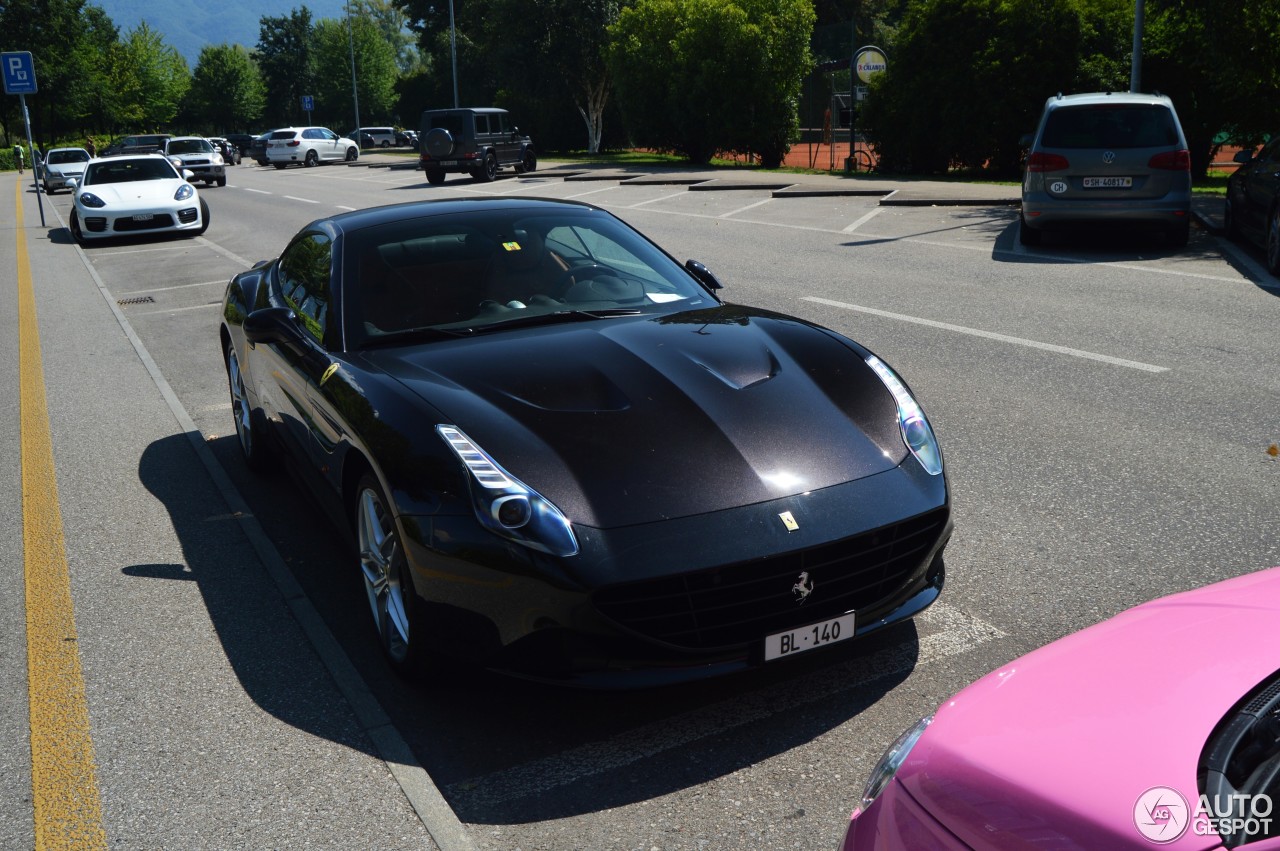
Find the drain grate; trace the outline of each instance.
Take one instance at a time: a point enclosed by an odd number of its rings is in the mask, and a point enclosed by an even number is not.
[[[155,303],[155,299],[151,296],[141,296],[137,297],[120,299],[116,303],[121,306]]]

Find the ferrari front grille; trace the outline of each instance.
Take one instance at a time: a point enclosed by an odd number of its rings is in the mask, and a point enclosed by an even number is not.
[[[604,587],[591,597],[598,610],[626,629],[670,645],[701,650],[741,645],[777,632],[873,606],[901,588],[924,563],[946,528],[948,509],[942,508],[889,526],[812,548],[693,572]],[[795,585],[807,587],[802,606]]]

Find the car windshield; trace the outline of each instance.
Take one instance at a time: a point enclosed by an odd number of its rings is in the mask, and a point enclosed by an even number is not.
[[[49,152],[46,163],[50,165],[83,162],[87,162],[90,158],[87,151],[79,150],[68,150],[62,151],[57,150]]]
[[[178,175],[170,163],[162,157],[142,159],[112,160],[91,164],[87,169],[82,182],[83,186],[98,185],[139,181],[175,179]]]
[[[470,334],[531,325],[672,312],[712,302],[706,291],[671,258],[617,219],[597,211],[572,209],[537,213],[493,211],[402,220],[349,233],[344,244],[343,288],[349,335],[359,346],[392,343],[405,338],[440,338],[443,334]]]
[[[1178,134],[1172,113],[1166,107],[1141,105],[1120,105],[1116,106],[1096,106],[1066,107],[1053,110],[1049,115],[1040,143],[1042,148],[1129,148],[1172,147],[1178,145]]]
[[[167,148],[167,153],[173,154],[212,153],[213,149],[211,143],[203,139],[194,139],[190,140],[180,140],[170,141]]]

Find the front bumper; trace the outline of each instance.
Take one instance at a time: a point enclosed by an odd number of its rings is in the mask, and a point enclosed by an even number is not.
[[[198,198],[191,198],[180,206],[118,212],[113,212],[108,209],[83,209],[77,206],[77,215],[80,221],[81,233],[86,238],[107,238],[149,233],[196,231],[202,226]],[[140,220],[139,216],[151,216]]]
[[[897,781],[891,781],[865,812],[854,809],[840,851],[902,851],[906,849],[935,849],[939,851],[971,851],[970,847],[959,840],[934,818]]]
[[[496,538],[469,517],[401,517],[418,591],[428,600],[439,649],[480,664],[539,679],[593,687],[632,687],[697,679],[765,665],[764,638],[855,612],[855,638],[796,655],[814,656],[856,647],[855,639],[923,612],[940,594],[946,576],[942,554],[953,528],[944,477],[927,476],[912,459],[892,471],[822,490],[735,509],[612,530],[574,526],[582,551],[569,559],[554,558]],[[790,533],[778,515],[790,511],[800,527]],[[797,584],[810,588],[803,598],[794,591]]]

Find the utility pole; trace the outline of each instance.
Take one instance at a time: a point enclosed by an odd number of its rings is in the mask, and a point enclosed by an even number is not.
[[[1144,0],[1135,0],[1135,11],[1131,67],[1130,88],[1130,93],[1138,93],[1141,88],[1142,54],[1142,45],[1144,25]]]

